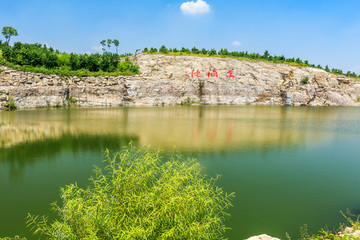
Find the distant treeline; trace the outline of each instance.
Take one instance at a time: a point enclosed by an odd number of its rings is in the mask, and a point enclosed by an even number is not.
[[[219,52],[214,49],[208,50],[204,48],[200,50],[195,47],[191,49],[186,48],[182,47],[179,51],[177,48],[170,49],[172,48],[166,48],[164,45],[159,48],[161,49],[153,48],[145,48],[142,53],[164,53],[162,54],[174,53],[193,54],[197,55],[212,56],[231,57],[238,58],[244,58],[256,60],[262,60],[277,63],[286,63],[312,67],[322,69],[328,72],[345,75],[349,77],[355,77],[360,78],[360,76],[353,72],[349,71],[345,73],[340,69],[334,69],[336,68],[331,69],[327,66],[323,67],[320,65],[311,64],[306,60],[304,61],[298,58],[287,58],[283,56],[270,55],[269,51],[266,50],[262,55],[258,53],[239,52],[236,51],[230,52],[226,49],[221,49]]]
[[[112,75],[130,75],[139,73],[139,67],[135,65],[127,58],[130,54],[118,55],[120,54],[104,51],[103,55],[98,53],[92,54],[81,54],[60,52],[50,47],[36,43],[32,44],[23,43],[19,42],[15,42],[13,46],[8,45],[8,43],[0,41],[0,63],[18,70],[35,72],[39,72],[47,74],[53,74],[71,76]],[[125,61],[121,61],[121,57],[125,57]]]

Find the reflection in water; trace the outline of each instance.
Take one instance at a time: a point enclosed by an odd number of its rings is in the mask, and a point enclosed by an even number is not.
[[[98,152],[104,152],[106,148],[111,149],[117,149],[121,146],[125,146],[131,141],[136,145],[138,141],[137,137],[120,136],[116,135],[111,136],[85,135],[79,135],[75,136],[69,135],[63,135],[59,138],[53,139],[43,139],[28,143],[20,143],[10,148],[3,149],[0,153],[0,162],[7,161],[9,165],[9,176],[14,179],[17,179],[22,176],[23,171],[26,165],[33,165],[36,160],[41,160],[45,153],[47,158],[51,159],[58,154],[65,151],[74,153],[75,154],[82,151],[87,150]]]
[[[0,148],[9,148],[24,143],[39,141],[45,139],[59,139],[66,135],[76,136],[83,135],[98,135],[139,136],[139,144],[161,146],[167,148],[176,146],[180,149],[191,151],[195,150],[214,151],[230,149],[270,148],[287,146],[295,146],[310,141],[317,141],[331,137],[327,129],[337,125],[337,121],[349,121],[356,120],[356,115],[351,118],[347,115],[345,120],[341,115],[344,111],[334,108],[321,108],[313,109],[309,108],[263,107],[217,107],[131,108],[107,109],[46,110],[26,111],[12,113],[4,112],[0,114]],[[319,122],[320,117],[323,121]]]
[[[208,175],[213,176],[220,173],[223,177],[219,185],[229,192],[236,192],[237,197],[234,202],[230,224],[233,230],[229,232],[229,239],[243,239],[255,234],[267,233],[284,239],[284,232],[291,232],[295,238],[299,226],[306,223],[313,227],[315,231],[327,224],[337,227],[340,220],[338,214],[341,209],[359,209],[360,193],[353,191],[358,188],[360,162],[358,158],[360,154],[360,108],[274,107],[251,106],[235,107],[231,106],[213,107],[195,107],[84,109],[34,110],[30,111],[0,112],[0,234],[11,236],[29,236],[24,219],[28,211],[37,214],[48,214],[48,203],[58,200],[58,187],[74,182],[84,186],[92,173],[93,165],[101,165],[101,157],[106,147],[115,151],[132,140],[135,144],[158,146],[170,150],[175,146],[181,152],[187,155],[196,155]]]

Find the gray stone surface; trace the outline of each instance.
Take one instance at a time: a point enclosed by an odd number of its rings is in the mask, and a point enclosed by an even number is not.
[[[268,235],[264,234],[256,236],[254,236],[250,238],[246,239],[249,240],[280,240],[280,239],[272,237]]]
[[[341,236],[353,236],[355,238],[360,238],[360,230],[356,230],[350,227],[346,227],[344,231],[343,232],[339,232],[338,235]]]
[[[68,97],[71,96],[76,99],[78,104],[85,107],[100,106],[117,106],[128,105],[135,106],[174,105],[189,99],[200,104],[215,105],[223,104],[242,105],[248,104],[255,105],[332,106],[359,106],[360,82],[355,79],[329,73],[323,70],[309,67],[293,66],[260,61],[240,60],[229,58],[208,57],[157,55],[141,54],[132,59],[140,66],[141,75],[131,76],[105,77],[64,77],[16,71],[2,66],[2,71],[0,75],[0,89],[6,90],[20,108],[28,108],[52,106],[66,103]],[[217,71],[217,77],[208,77],[209,69]],[[302,84],[301,80],[306,77],[310,78],[307,84]],[[232,68],[235,78],[229,78],[229,72]],[[200,73],[199,77],[192,75],[198,69]],[[0,91],[0,95],[8,94]]]
[[[9,98],[9,96],[8,89],[0,87],[0,109],[3,109],[5,104],[8,102]]]

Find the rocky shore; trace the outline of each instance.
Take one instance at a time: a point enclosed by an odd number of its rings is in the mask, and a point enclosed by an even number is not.
[[[7,89],[3,88],[0,87],[0,107],[5,105],[8,102],[9,98],[9,93]]]
[[[241,60],[229,58],[186,56],[157,55],[141,54],[131,59],[140,66],[141,75],[131,76],[105,77],[64,77],[17,71],[1,65],[0,82],[0,102],[4,104],[11,96],[19,108],[31,108],[55,106],[61,106],[67,103],[70,96],[76,100],[77,104],[84,107],[103,106],[142,106],[173,105],[186,102],[192,102],[208,105],[279,105],[302,106],[360,106],[360,81],[340,75],[336,75],[316,68],[296,66],[259,61]]]

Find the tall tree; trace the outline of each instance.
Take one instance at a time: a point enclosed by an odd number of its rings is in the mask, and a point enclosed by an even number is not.
[[[2,32],[2,33],[4,36],[8,45],[10,42],[11,37],[14,36],[18,36],[17,30],[10,26],[6,26],[8,27],[3,27]]]
[[[264,55],[263,53],[263,58],[267,59],[267,57],[268,59],[270,55],[268,50],[265,50]]]
[[[105,50],[106,40],[102,40],[100,43],[102,47],[103,52]]]
[[[119,40],[115,39],[111,42],[113,42],[116,48],[116,52],[118,55],[118,52]]]
[[[110,53],[110,50],[111,44],[114,42],[110,39],[107,39],[107,46],[109,50]]]

